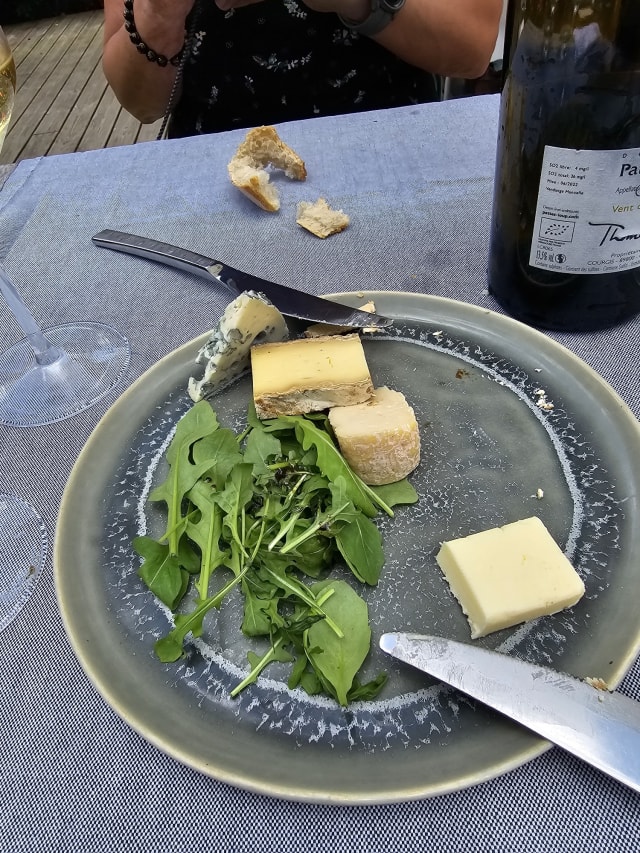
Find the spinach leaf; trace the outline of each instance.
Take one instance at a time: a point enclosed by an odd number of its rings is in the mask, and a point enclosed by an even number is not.
[[[368,621],[368,609],[366,604],[346,582],[338,580],[328,580],[312,585],[311,590],[315,596],[319,596],[329,588],[333,590],[333,595],[325,601],[323,607],[328,616],[340,627],[343,636],[339,636],[327,626],[327,620],[318,621],[307,630],[305,640],[305,648],[307,656],[318,676],[330,686],[332,693],[340,704],[344,706],[348,705],[348,694],[356,675],[370,651],[371,632]]]
[[[176,556],[171,554],[168,545],[160,543],[146,536],[138,536],[132,542],[135,552],[145,560],[138,570],[138,575],[152,592],[168,607],[173,611],[184,595],[188,586],[189,574],[180,565]]]
[[[382,537],[378,529],[370,519],[360,513],[353,517],[350,523],[342,526],[335,534],[337,546],[346,563],[357,579],[370,585],[377,585],[384,562],[384,555],[382,543]]]
[[[396,482],[384,485],[374,486],[370,487],[381,499],[391,507],[402,504],[415,504],[418,500],[418,495],[412,484],[406,478]]]

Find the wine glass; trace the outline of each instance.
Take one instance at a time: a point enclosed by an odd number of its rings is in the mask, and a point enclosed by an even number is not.
[[[130,349],[127,339],[113,328],[98,322],[69,323],[48,328],[45,334],[27,307],[5,270],[0,265],[0,290],[26,337],[0,355],[0,422],[10,426],[25,427],[42,426],[66,419],[92,406],[109,392],[118,382],[128,367],[130,359]]]
[[[130,359],[130,348],[127,340],[117,331],[102,323],[90,322],[61,324],[42,331],[4,268],[0,264],[0,291],[26,337],[0,355],[0,423],[15,427],[36,427],[64,420],[92,406],[112,389],[127,370]],[[30,504],[12,495],[0,494],[0,632],[12,621],[31,595],[45,562],[48,546],[47,530],[41,517]],[[8,40],[0,27],[0,150],[4,139],[12,111],[16,81],[15,65]]]
[[[0,151],[1,151],[9,122],[11,117],[14,101],[16,82],[16,71],[11,49],[7,39],[0,26]]]
[[[48,550],[48,540],[46,528],[41,518],[32,506],[13,496],[0,493],[0,632],[4,629],[15,617],[29,598],[42,571]]]

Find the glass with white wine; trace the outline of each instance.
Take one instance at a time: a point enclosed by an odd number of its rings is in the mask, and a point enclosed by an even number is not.
[[[1,152],[13,108],[16,84],[16,72],[15,65],[10,46],[5,34],[0,26],[0,150]]]

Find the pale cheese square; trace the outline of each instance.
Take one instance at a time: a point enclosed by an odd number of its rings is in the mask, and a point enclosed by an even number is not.
[[[582,580],[539,518],[533,517],[443,543],[436,557],[452,592],[459,602],[470,624],[472,640],[544,615],[550,615],[576,604],[584,594],[585,588]]]

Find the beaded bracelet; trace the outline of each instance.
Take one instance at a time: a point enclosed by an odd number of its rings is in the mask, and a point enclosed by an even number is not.
[[[178,66],[182,57],[184,47],[174,56],[170,58],[151,49],[142,39],[136,28],[133,10],[134,0],[124,0],[124,11],[125,29],[129,34],[130,39],[140,53],[144,55],[149,62],[154,62],[163,67],[170,63],[173,66]]]

